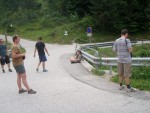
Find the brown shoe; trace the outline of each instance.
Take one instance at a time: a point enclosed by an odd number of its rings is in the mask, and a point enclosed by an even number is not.
[[[35,91],[31,89],[28,91],[28,94],[36,94],[36,91]]]
[[[26,92],[28,91],[26,90],[23,89],[23,87],[20,91],[19,89],[19,94]]]

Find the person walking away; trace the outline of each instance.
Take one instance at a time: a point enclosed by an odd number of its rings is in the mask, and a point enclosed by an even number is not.
[[[10,60],[8,55],[8,51],[7,47],[4,43],[3,39],[0,39],[0,57],[1,55],[0,61],[2,69],[2,72],[5,73],[5,71],[4,67],[5,63],[6,63],[8,67],[8,71],[11,72],[13,71],[10,69]]]
[[[29,86],[27,82],[26,75],[26,73],[24,65],[23,58],[25,57],[25,53],[21,53],[21,51],[19,47],[20,37],[18,35],[14,35],[16,36],[13,36],[13,41],[14,43],[12,47],[12,59],[13,65],[16,71],[17,75],[17,83],[19,90],[19,94],[26,92],[28,92],[28,94],[34,94],[37,92],[33,90],[29,87]],[[23,84],[26,88],[28,90],[23,89],[22,86],[22,82]]]
[[[45,63],[47,60],[45,53],[45,50],[47,54],[49,57],[49,54],[44,42],[42,42],[42,37],[39,37],[39,40],[35,45],[34,58],[36,55],[36,51],[38,51],[39,58],[39,62],[37,68],[36,69],[37,73],[39,71],[39,67],[42,62],[43,69],[43,72],[45,72],[49,71],[45,69]]]
[[[118,70],[119,80],[120,86],[119,90],[125,89],[124,88],[123,81],[124,79],[128,90],[126,91],[130,92],[129,91],[133,92],[136,90],[130,86],[131,69],[131,57],[130,53],[132,53],[132,46],[130,40],[128,38],[128,31],[127,29],[123,29],[121,32],[121,38],[116,39],[115,44],[114,42],[113,50],[117,52],[118,60]]]

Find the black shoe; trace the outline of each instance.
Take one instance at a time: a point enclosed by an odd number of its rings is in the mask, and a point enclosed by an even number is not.
[[[20,91],[19,89],[19,94],[26,92],[28,91],[26,90],[23,89],[23,87]]]
[[[28,91],[28,94],[36,94],[36,91],[35,91],[31,89]]]
[[[5,70],[1,70],[3,71],[4,74],[5,72]]]
[[[44,69],[43,72],[48,72],[48,70]]]
[[[36,70],[38,73],[38,68]]]
[[[10,70],[9,68],[9,72],[12,72],[11,68]]]

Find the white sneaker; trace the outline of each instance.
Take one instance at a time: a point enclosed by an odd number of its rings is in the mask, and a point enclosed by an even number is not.
[[[122,90],[126,87],[123,85],[119,87],[119,90]]]
[[[126,91],[128,92],[133,92],[138,91],[136,89],[131,87],[131,88]]]

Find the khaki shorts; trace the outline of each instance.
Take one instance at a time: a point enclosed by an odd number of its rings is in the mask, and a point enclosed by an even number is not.
[[[118,75],[121,76],[127,77],[131,77],[131,63],[119,63],[118,61]]]

